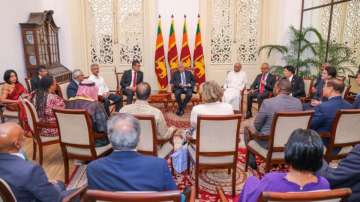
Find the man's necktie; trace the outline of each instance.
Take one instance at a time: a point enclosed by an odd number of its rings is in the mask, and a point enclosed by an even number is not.
[[[265,85],[263,83],[265,78],[265,74],[262,74],[261,80],[260,83],[260,91],[259,89],[260,94],[264,93],[264,91]]]
[[[135,70],[133,80],[133,86],[131,87],[136,87],[137,76],[137,72]]]
[[[186,84],[185,77],[185,72],[182,72],[181,75],[181,82],[184,86]]]

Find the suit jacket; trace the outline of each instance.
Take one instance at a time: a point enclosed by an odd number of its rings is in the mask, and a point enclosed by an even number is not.
[[[8,183],[16,198],[18,202],[41,201],[45,202],[50,201],[56,202],[61,200],[61,191],[53,184],[49,182],[47,177],[43,169],[38,165],[34,164],[19,157],[11,154],[5,153],[0,153],[0,178],[4,179]]]
[[[305,86],[304,82],[302,78],[295,75],[293,75],[293,77],[291,81],[292,89],[292,96],[295,97],[304,97],[306,96],[305,91]]]
[[[39,76],[36,76],[32,77],[30,81],[31,85],[31,91],[35,91],[39,89],[40,87],[40,80]]]
[[[325,177],[329,182],[332,189],[339,188],[351,188],[352,193],[348,199],[348,201],[352,202],[356,202],[360,201],[360,145],[356,145],[348,155],[343,159],[339,163],[337,168],[332,168],[324,161],[322,168],[318,172],[321,176]]]
[[[88,188],[91,189],[97,189],[109,191],[157,191],[176,190],[177,188],[170,172],[166,160],[151,156],[142,155],[134,151],[115,151],[108,156],[91,162],[88,166],[87,170]]]
[[[125,71],[121,79],[120,83],[121,87],[123,90],[130,86],[132,79],[132,69]],[[143,72],[139,71],[138,70],[137,75],[136,84],[142,83],[143,81]]]
[[[360,93],[358,93],[356,97],[354,102],[353,103],[353,108],[356,109],[360,109]]]
[[[315,108],[315,111],[313,117],[311,121],[311,129],[313,129],[317,131],[318,132],[328,132],[331,130],[333,121],[335,117],[336,113],[339,109],[351,109],[352,105],[346,101],[340,96],[336,96],[336,97],[331,98],[327,101],[323,102]]]
[[[78,85],[75,80],[72,79],[68,86],[67,87],[67,96],[68,98],[75,97],[77,93],[78,89]]]
[[[275,76],[269,73],[266,79],[266,86],[265,84],[264,92],[272,92],[273,90],[274,85],[276,81],[276,80]],[[258,90],[260,89],[260,83],[262,75],[263,74],[258,74],[257,76],[250,87],[251,89]]]
[[[181,76],[180,71],[175,71],[173,75],[171,81],[172,86],[173,84],[173,91],[178,90],[176,89],[181,89],[180,85],[181,83]],[[185,70],[185,76],[186,84],[190,84],[192,86],[190,87],[186,87],[193,90],[195,85],[195,80],[193,75],[191,71]]]
[[[260,132],[265,135],[269,135],[271,130],[272,123],[273,117],[276,112],[283,112],[302,111],[302,104],[300,100],[291,96],[282,94],[275,97],[267,99],[264,100],[257,115],[256,116],[254,123],[255,128]]]

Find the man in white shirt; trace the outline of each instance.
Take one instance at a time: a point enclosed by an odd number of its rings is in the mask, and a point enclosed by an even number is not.
[[[112,94],[111,94],[109,89],[104,80],[99,74],[99,65],[97,64],[92,64],[91,67],[91,74],[88,79],[94,82],[95,84],[98,88],[98,95],[101,96],[102,100],[104,104],[104,107],[108,115],[110,115],[110,100],[114,102],[115,104],[115,111],[117,112],[121,109],[122,105],[122,98],[120,95]]]
[[[244,89],[247,81],[247,77],[246,72],[242,71],[241,72],[242,65],[239,63],[235,63],[234,66],[234,70],[229,72],[225,80],[223,101],[232,105],[234,111],[235,110],[239,110],[240,101],[241,97],[240,91]]]

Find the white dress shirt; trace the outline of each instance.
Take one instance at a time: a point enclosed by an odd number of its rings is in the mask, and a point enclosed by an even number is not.
[[[244,89],[247,82],[247,77],[246,72],[242,71],[237,72],[233,71],[232,71],[227,74],[227,75],[224,86],[224,90],[223,101],[227,103],[231,104],[234,110],[239,110],[240,101],[241,97],[240,91]]]
[[[104,93],[108,93],[110,91],[106,84],[104,80],[100,75],[96,76],[92,74],[93,75],[90,75],[88,79],[94,82],[96,86],[97,86],[99,90],[98,91],[98,95],[103,95]]]

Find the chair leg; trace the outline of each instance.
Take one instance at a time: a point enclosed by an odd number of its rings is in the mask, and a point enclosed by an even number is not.
[[[198,198],[199,190],[199,168],[197,165],[195,168],[195,190],[196,198]]]
[[[234,199],[236,192],[236,162],[234,168],[233,166],[232,181],[232,196]]]
[[[64,164],[65,176],[65,184],[68,184],[69,182],[69,160],[66,155],[63,156],[64,160]]]
[[[270,161],[267,160],[266,163],[265,169],[265,173],[268,173],[270,170],[272,165]]]
[[[33,154],[32,159],[35,160],[36,160],[37,146],[35,141],[33,138]]]
[[[246,153],[245,160],[245,172],[249,171],[248,170],[249,158],[249,152],[248,148]]]
[[[229,167],[228,169],[228,175],[232,174],[231,173],[231,169]]]
[[[39,157],[40,161],[39,159],[39,164],[42,165],[43,163],[43,145],[41,144],[39,144]]]

